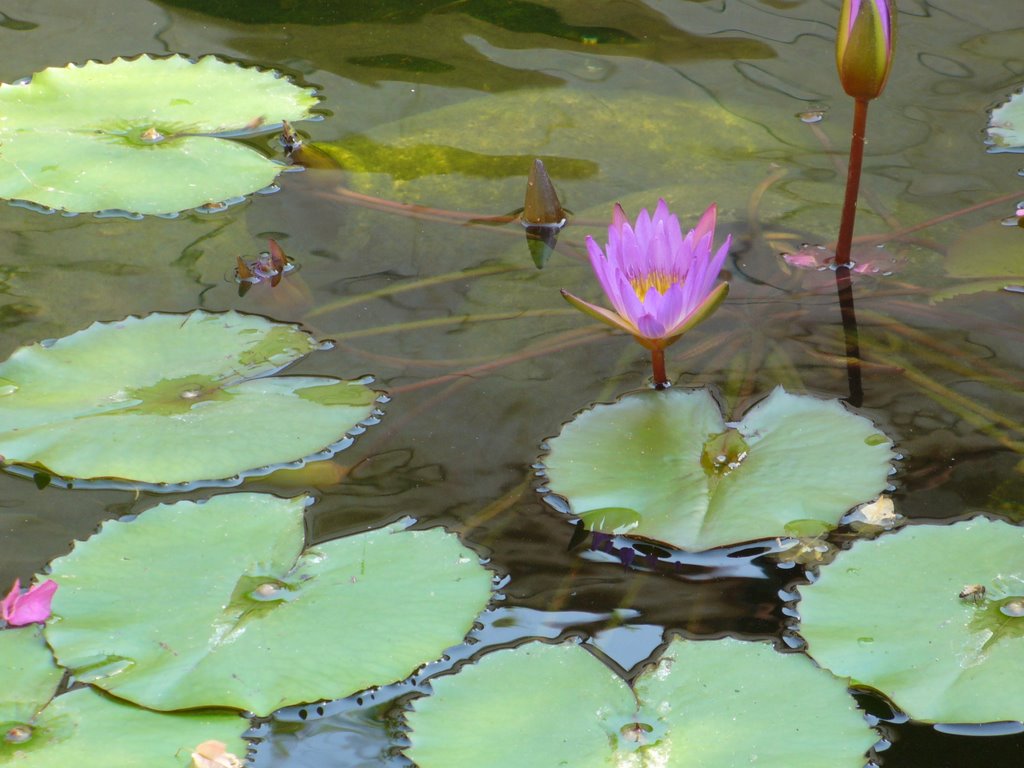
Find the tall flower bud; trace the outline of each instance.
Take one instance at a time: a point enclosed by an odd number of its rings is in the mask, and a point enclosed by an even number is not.
[[[856,99],[869,100],[879,96],[885,85],[892,65],[895,30],[895,16],[890,0],[843,0],[837,38],[836,52],[837,66],[841,83],[847,94]]]

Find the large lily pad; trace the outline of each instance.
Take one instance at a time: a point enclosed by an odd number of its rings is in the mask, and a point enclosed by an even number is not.
[[[532,644],[494,653],[456,675],[433,679],[433,695],[416,701],[409,717],[411,746],[406,753],[421,768],[456,768],[480,765],[496,768],[541,765],[597,766],[602,765],[671,768],[732,768],[754,762],[766,768],[863,767],[866,752],[876,740],[841,681],[815,667],[804,655],[779,653],[767,644],[727,640],[698,642],[676,639],[670,644],[659,664],[639,677],[633,691],[581,646]]]
[[[997,521],[979,518],[949,526],[914,526],[868,541],[860,541],[824,569],[816,583],[800,587],[800,632],[808,642],[808,652],[821,664],[855,682],[881,690],[913,719],[931,722],[983,722],[1024,719],[1024,690],[1013,682],[1024,678],[1024,528]]]
[[[303,120],[317,100],[310,90],[296,86],[273,72],[248,69],[207,56],[195,61],[179,56],[141,58],[46,69],[26,83],[0,85],[0,197],[27,200],[43,206],[73,212],[119,209],[146,214],[165,214],[245,195],[270,184],[283,167],[251,148],[219,136],[255,131],[288,120]]]
[[[16,725],[28,723],[36,713],[53,695],[63,675],[63,671],[54,664],[51,652],[42,639],[41,628],[35,625],[25,628],[0,632],[0,656],[3,660],[3,671],[0,675],[3,684],[0,696],[0,733],[4,733]]]
[[[847,411],[838,401],[791,395],[778,388],[735,425],[726,425],[712,396],[705,390],[646,391],[629,394],[613,404],[599,405],[581,413],[552,440],[545,461],[549,490],[566,498],[590,529],[613,533],[632,533],[693,549],[703,549],[753,539],[788,535],[799,523],[810,520],[832,527],[850,507],[875,497],[886,485],[893,457],[892,444],[870,421]]]
[[[0,693],[0,732],[7,736],[0,740],[0,764],[12,763],[29,768],[71,765],[82,768],[134,768],[139,765],[181,768],[196,745],[212,739],[225,743],[234,754],[245,755],[246,745],[240,735],[248,725],[234,713],[158,714],[112,700],[88,688],[76,690],[52,699],[64,671],[57,667],[37,628],[0,632],[0,657],[4,660],[0,680],[3,684]]]
[[[158,314],[111,323],[99,323],[57,341],[20,348],[0,368],[0,453],[10,462],[68,478],[88,479],[111,478],[129,483],[186,483],[235,477],[250,470],[291,462],[343,447],[346,437],[374,415],[377,394],[362,382],[310,376],[268,376],[321,346],[297,325],[277,323],[251,314],[194,312],[186,315]]]
[[[991,110],[987,132],[992,151],[1024,151],[1024,90],[1019,90],[1010,97],[1006,102]]]
[[[305,497],[283,499],[263,494],[236,493],[217,496],[203,504],[184,502],[156,507],[130,523],[108,521],[97,535],[53,563],[51,576],[60,586],[46,637],[59,661],[81,679],[149,708],[165,710],[210,706],[235,707],[263,715],[285,705],[338,697],[399,680],[461,641],[491,597],[491,574],[453,536],[440,530],[406,531],[397,525],[303,549]]]

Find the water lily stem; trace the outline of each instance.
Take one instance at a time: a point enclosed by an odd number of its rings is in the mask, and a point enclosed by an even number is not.
[[[850,396],[848,402],[855,407],[860,407],[863,402],[863,391],[861,371],[861,356],[850,269],[847,264],[837,266],[835,273],[844,337],[845,355]]]
[[[864,150],[868,104],[867,99],[856,99],[851,137],[846,189],[841,221],[835,255],[835,265],[847,265],[850,261],[850,252],[856,212]]]
[[[667,389],[669,386],[665,368],[665,356],[663,348],[656,348],[651,350],[651,354],[654,385],[655,389],[660,390]]]

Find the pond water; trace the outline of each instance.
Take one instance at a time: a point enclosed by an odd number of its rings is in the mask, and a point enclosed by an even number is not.
[[[246,489],[317,497],[307,516],[311,541],[324,541],[407,518],[454,531],[507,582],[472,645],[452,655],[476,655],[532,637],[589,637],[628,678],[660,646],[664,629],[694,637],[780,638],[791,621],[784,596],[804,579],[803,569],[772,559],[773,543],[680,557],[680,568],[628,568],[575,542],[567,518],[542,500],[534,470],[545,441],[579,410],[649,384],[649,359],[633,341],[598,327],[561,301],[560,287],[596,301],[598,288],[584,257],[584,235],[602,236],[616,200],[631,214],[665,196],[688,226],[715,200],[721,228],[733,235],[729,298],[718,312],[668,351],[667,366],[676,387],[712,386],[733,419],[776,387],[841,399],[850,396],[833,272],[790,268],[779,254],[835,241],[852,109],[833,71],[836,3],[823,0],[459,2],[196,1],[163,2],[11,0],[0,15],[0,81],[11,82],[49,66],[149,53],[209,54],[281,72],[318,90],[322,119],[295,125],[307,140],[325,148],[323,167],[281,175],[276,194],[258,195],[217,214],[185,213],[175,219],[45,215],[19,206],[0,206],[0,360],[20,346],[133,314],[235,309],[300,323],[337,346],[301,362],[296,372],[354,378],[368,373],[389,397],[382,420],[335,458],[332,477],[296,474],[246,482]],[[1024,230],[999,226],[1023,196],[1017,156],[985,152],[986,111],[1024,83],[1019,2],[902,1],[896,63],[886,92],[871,108],[854,260],[875,266],[854,278],[864,367],[861,412],[893,438],[903,458],[893,479],[896,510],[912,520],[957,520],[982,512],[1018,523],[1022,510],[1021,296],[991,282],[1024,283]],[[398,685],[365,697],[284,711],[261,728],[255,766],[403,766],[397,726],[409,687]],[[116,490],[66,490],[0,474],[0,585],[31,577],[108,519],[139,513],[169,496]],[[903,721],[867,694],[861,704],[881,716],[890,747],[877,754],[885,767],[1015,765],[1024,753],[1024,735],[966,736]],[[473,226],[466,219],[507,214],[520,206],[534,157],[542,157],[572,221],[543,269],[536,269],[520,225]],[[261,284],[241,297],[232,278],[236,256],[254,259],[273,236],[299,266],[274,289]],[[264,152],[282,156],[275,133],[249,140]]]

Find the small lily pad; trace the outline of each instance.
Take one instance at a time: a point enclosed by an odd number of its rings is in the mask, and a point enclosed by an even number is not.
[[[0,368],[0,452],[10,464],[66,478],[111,479],[114,484],[180,484],[232,478],[245,473],[336,451],[375,414],[376,393],[362,380],[345,381],[326,377],[269,375],[321,347],[316,340],[296,325],[276,323],[260,316],[197,311],[184,315],[156,314],[112,323],[98,323],[62,339],[20,348]]]
[[[634,695],[627,684],[580,646],[531,644],[490,654],[457,674],[432,679],[433,695],[415,701],[408,717],[411,745],[405,752],[420,768],[459,768],[484,764],[490,768],[517,768],[522,765],[625,766],[672,768],[730,768],[751,763],[768,768],[863,768],[866,752],[877,739],[847,693],[845,683],[818,669],[803,654],[780,654],[767,644],[733,640],[693,641],[674,639],[657,665],[637,678]]]
[[[1008,151],[1019,152],[1024,151],[1024,88],[1014,93],[1008,100],[991,110],[989,124],[987,130],[989,143],[993,152]]]
[[[13,763],[26,768],[48,768],[52,766],[73,765],[77,768],[133,768],[140,765],[181,768],[196,745],[206,740],[215,739],[226,743],[231,751],[244,756],[247,747],[240,735],[248,724],[234,713],[157,714],[110,699],[88,688],[80,689],[52,698],[65,671],[56,666],[39,628],[0,631],[0,656],[3,660],[2,689],[0,703],[0,764]]]
[[[269,185],[283,167],[249,147],[222,137],[265,130],[286,121],[305,119],[318,100],[309,89],[300,88],[274,72],[248,69],[207,56],[194,61],[178,55],[162,58],[142,57],[45,69],[25,83],[0,85],[0,197],[23,200],[72,213],[116,209],[145,214],[166,214],[246,195]]]
[[[612,404],[598,405],[579,414],[551,442],[545,461],[549,490],[568,499],[573,512],[583,518],[591,529],[611,533],[630,533],[667,542],[682,548],[703,549],[760,538],[783,536],[803,521],[816,521],[832,528],[849,508],[875,497],[886,485],[894,455],[891,441],[868,420],[847,411],[838,401],[791,395],[778,388],[735,425],[725,425],[715,401],[706,390],[645,391],[629,394]]]
[[[1015,683],[1024,673],[1024,528],[982,517],[948,526],[911,526],[873,540],[857,542],[822,570],[817,582],[800,588],[800,633],[807,641],[810,655],[833,672],[883,692],[913,719],[928,722],[974,723],[1024,719],[1024,690]]]
[[[343,696],[401,679],[462,640],[492,595],[491,576],[476,556],[443,530],[407,531],[396,525],[304,549],[304,497],[282,499],[264,494],[237,493],[217,496],[204,503],[184,502],[158,506],[130,522],[108,521],[99,533],[52,564],[52,578],[60,584],[46,636],[59,662],[81,680],[151,709],[168,710],[212,706],[231,707],[266,715],[282,706]]]

